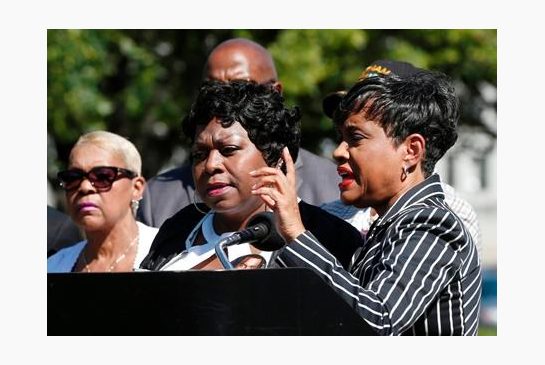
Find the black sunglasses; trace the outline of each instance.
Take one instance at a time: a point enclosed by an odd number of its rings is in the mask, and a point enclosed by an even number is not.
[[[131,179],[132,179],[138,175],[134,172],[127,169],[117,167],[105,166],[97,166],[88,171],[90,172],[85,172],[79,169],[74,169],[62,171],[57,174],[57,177],[60,182],[60,186],[65,190],[71,190],[79,187],[84,178],[87,178],[93,187],[100,190],[105,191],[110,189],[114,181],[125,177]]]

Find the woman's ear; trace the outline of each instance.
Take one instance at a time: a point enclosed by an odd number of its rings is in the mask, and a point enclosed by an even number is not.
[[[405,164],[403,167],[412,172],[416,167],[420,165],[424,157],[426,144],[424,137],[421,134],[415,133],[408,136],[403,143],[404,147],[404,151],[405,155],[403,159]]]
[[[273,84],[273,88],[276,89],[281,95],[283,92],[283,86],[281,82],[279,81],[275,81]]]
[[[146,183],[146,181],[144,177],[143,176],[139,176],[133,179],[133,188],[134,186],[133,193],[133,200],[138,200],[142,199]]]

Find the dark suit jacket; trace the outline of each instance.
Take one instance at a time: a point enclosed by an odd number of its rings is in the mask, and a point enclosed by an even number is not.
[[[47,258],[60,249],[69,246],[82,240],[83,238],[78,227],[73,222],[69,216],[50,206],[47,206]]]
[[[194,186],[191,167],[188,163],[180,167],[170,170],[149,180],[139,209],[137,219],[145,224],[155,227],[160,227],[163,222],[184,207],[193,203]],[[318,205],[338,199],[339,195],[338,185],[340,179],[336,171],[336,165],[331,161],[301,148],[295,165],[297,177],[297,188],[298,196],[303,200],[311,204]]]
[[[320,208],[301,201],[299,207],[304,226],[316,236],[327,250],[334,255],[345,269],[347,269],[351,259],[356,250],[362,245],[362,239],[360,233],[352,225]],[[141,268],[152,270],[158,270],[185,249],[185,240],[199,221],[204,216],[192,205],[188,205],[163,223],[154,239],[148,254],[141,264]],[[199,204],[200,209],[207,210],[205,204]]]

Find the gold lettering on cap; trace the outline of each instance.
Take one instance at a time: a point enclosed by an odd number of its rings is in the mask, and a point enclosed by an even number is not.
[[[378,74],[387,75],[391,73],[391,72],[392,71],[385,67],[378,65],[370,65],[361,73],[357,81],[361,81],[370,76]]]

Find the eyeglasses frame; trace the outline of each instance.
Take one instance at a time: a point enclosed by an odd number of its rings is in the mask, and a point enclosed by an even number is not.
[[[70,169],[57,172],[57,178],[59,181],[59,185],[66,191],[70,191],[79,188],[84,179],[86,179],[90,182],[93,187],[100,191],[109,191],[112,187],[114,182],[120,179],[125,178],[133,179],[139,175],[131,170],[119,167],[113,166],[95,166],[86,172],[80,169]],[[93,173],[94,170],[100,169],[101,168],[105,168],[115,170],[116,174],[115,178],[110,182],[109,181],[109,186],[102,188],[96,187],[94,182],[89,178],[89,174]],[[64,173],[71,172],[81,172],[81,177],[78,185],[68,188],[66,188],[65,185],[60,176]]]

